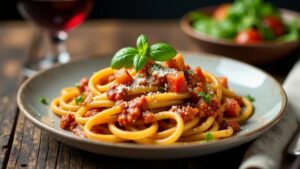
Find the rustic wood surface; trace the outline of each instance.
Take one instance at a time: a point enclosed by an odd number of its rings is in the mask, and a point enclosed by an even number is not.
[[[237,168],[243,157],[243,155],[250,143],[219,153],[210,155],[191,158],[175,160],[137,160],[111,157],[94,154],[73,148],[57,141],[46,132],[37,128],[23,116],[23,114],[18,110],[16,102],[16,94],[21,81],[24,80],[21,69],[25,59],[28,54],[33,57],[41,56],[45,54],[48,48],[47,41],[43,39],[37,43],[32,43],[33,37],[40,36],[29,24],[22,22],[8,22],[4,23],[0,23],[0,168],[59,168],[63,169],[68,168],[72,169],[75,168],[106,168],[110,169],[119,168],[162,168],[166,169],[183,168],[195,169],[200,168],[218,168],[226,166],[226,168]],[[142,33],[148,35],[151,42],[162,41],[172,44],[176,49],[194,51],[202,51],[196,45],[182,33],[178,25],[178,21],[173,20],[161,21],[140,21],[101,20],[97,21],[89,21],[84,24],[70,33],[67,43],[68,48],[73,58],[80,58],[109,55],[122,47],[135,44],[135,40],[138,35]],[[258,66],[274,76],[278,81],[282,82],[295,61],[296,53],[285,59],[271,64]],[[29,44],[35,44],[34,48]]]

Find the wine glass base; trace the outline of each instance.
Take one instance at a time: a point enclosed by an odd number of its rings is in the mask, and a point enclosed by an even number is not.
[[[48,56],[45,58],[32,60],[28,60],[25,64],[23,68],[23,75],[27,77],[30,77],[36,74],[37,72],[37,71],[49,68],[56,64],[61,64],[66,63],[70,61],[70,55],[67,53],[61,53],[59,57],[49,56]]]

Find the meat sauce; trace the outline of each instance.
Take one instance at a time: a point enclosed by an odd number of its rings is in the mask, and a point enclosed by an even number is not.
[[[196,117],[203,119],[213,115],[223,128],[232,127],[235,131],[239,131],[240,127],[238,123],[233,121],[222,121],[222,116],[233,117],[237,117],[241,110],[242,101],[241,97],[231,98],[226,98],[224,108],[224,115],[221,110],[221,104],[214,94],[207,90],[206,85],[206,79],[200,67],[197,67],[193,70],[187,65],[183,63],[179,64],[175,62],[171,61],[165,64],[170,67],[164,67],[155,63],[148,61],[146,65],[138,73],[138,77],[132,77],[126,69],[117,70],[115,74],[109,76],[108,81],[110,82],[115,80],[116,84],[112,85],[106,93],[108,99],[115,102],[122,107],[122,111],[118,117],[118,122],[120,126],[132,125],[141,120],[145,124],[149,124],[155,121],[155,114],[148,109],[148,103],[144,95],[137,96],[133,99],[129,96],[128,91],[136,85],[141,86],[156,86],[160,88],[160,92],[191,92],[191,98],[185,103],[178,105],[171,106],[169,110],[180,115],[184,122],[190,121]],[[75,131],[78,125],[75,121],[74,115],[70,114],[62,117],[61,128],[71,131]],[[79,83],[79,90],[87,94],[87,99],[90,94],[88,87],[88,78],[82,78]],[[91,117],[102,111],[103,109],[98,108],[87,111],[82,117]],[[223,87],[228,88],[227,78],[223,77],[218,79]],[[199,92],[209,96],[209,100],[205,100],[202,96],[199,96]],[[178,61],[182,60],[181,58],[177,58]]]
[[[138,120],[142,120],[144,124],[148,124],[154,122],[155,118],[153,113],[147,110],[148,108],[147,101],[145,97],[143,96],[134,99],[128,102],[125,102],[121,103],[122,111],[118,118],[118,121],[120,126],[124,126],[128,125],[133,124]]]
[[[112,101],[122,100],[126,100],[125,99],[128,95],[128,89],[123,87],[121,87],[117,85],[112,85],[109,90],[108,90],[106,94],[107,94],[107,98]]]
[[[76,135],[81,137],[85,137],[84,134],[84,132],[79,128],[78,124],[75,120],[75,115],[70,113],[66,115],[64,115],[62,116],[60,126],[62,129],[73,132]]]
[[[170,108],[170,110],[179,114],[186,123],[196,117],[202,118],[212,116],[221,123],[222,118],[224,115],[221,111],[221,103],[216,99],[214,95],[211,95],[209,102],[203,100],[198,94],[200,92],[205,93],[209,92],[205,88],[206,79],[200,67],[196,67],[193,71],[187,64],[184,68],[183,64],[176,64],[172,61],[165,64],[171,68],[166,68],[160,65],[149,62],[147,64],[143,69],[138,72],[140,76],[148,79],[140,85],[147,85],[163,87],[163,92],[177,92],[177,93],[189,91],[191,93],[191,97],[187,104],[175,105]],[[124,126],[133,124],[138,120],[143,120],[144,123],[150,123],[154,121],[154,113],[147,111],[147,100],[142,96],[130,101],[125,101],[128,97],[128,90],[134,82],[133,78],[129,77],[130,75],[125,68],[120,70],[115,73],[117,83],[116,85],[111,86],[107,93],[108,100],[117,101],[124,106],[122,112],[119,116],[118,121],[120,126]],[[241,110],[241,98],[227,98],[225,102],[225,116],[230,117],[236,117]],[[222,77],[218,79],[221,85],[227,88],[228,86],[227,78]],[[229,125],[238,130],[238,124],[233,122],[229,122]],[[127,87],[120,87],[120,85],[124,85]],[[120,77],[122,80],[117,81]]]

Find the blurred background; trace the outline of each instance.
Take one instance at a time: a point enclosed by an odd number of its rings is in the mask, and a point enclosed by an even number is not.
[[[233,1],[219,0],[169,0],[126,0],[128,1],[120,0],[96,0],[94,6],[93,10],[89,16],[90,19],[109,18],[126,19],[174,19],[179,18],[185,13],[193,9],[197,8],[211,5],[215,5],[226,2],[231,2]],[[16,0],[12,1],[7,1],[0,6],[0,21],[11,20],[21,20],[22,18],[16,8]],[[291,9],[298,11],[300,11],[300,0],[266,0],[266,2],[270,2],[276,6],[279,7]]]

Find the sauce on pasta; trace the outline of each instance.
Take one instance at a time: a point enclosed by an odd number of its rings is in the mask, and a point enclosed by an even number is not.
[[[141,69],[137,71],[132,68],[122,68],[117,70],[110,67],[102,69],[95,73],[89,78],[82,78],[76,87],[67,87],[62,89],[61,95],[53,100],[51,104],[51,108],[54,113],[61,117],[61,128],[70,131],[79,136],[94,140],[109,142],[131,142],[141,144],[170,144],[184,142],[206,141],[222,139],[231,136],[240,131],[240,124],[248,119],[253,112],[253,107],[250,101],[245,98],[238,95],[228,87],[227,77],[217,77],[210,73],[204,71],[199,67],[192,68],[185,64],[181,54],[177,53],[173,59],[163,62],[157,62],[149,59]]]

